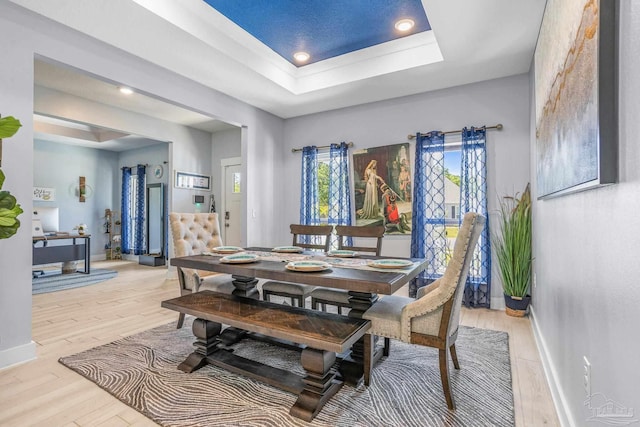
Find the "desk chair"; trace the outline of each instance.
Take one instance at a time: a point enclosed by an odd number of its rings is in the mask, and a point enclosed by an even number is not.
[[[336,226],[335,228],[338,239],[338,247],[342,250],[351,250],[359,252],[368,252],[380,256],[382,241],[386,227],[382,226]],[[332,305],[337,307],[339,314],[342,314],[342,308],[349,308],[349,295],[347,290],[322,287],[317,287],[310,293],[312,308],[316,309],[320,303],[321,310],[326,312],[326,305]],[[345,245],[345,239],[349,237],[363,239],[376,239],[376,246],[363,246]]]
[[[293,245],[307,249],[329,251],[330,237],[333,231],[333,226],[329,225],[305,225],[291,224],[290,229],[293,239]],[[290,299],[292,306],[296,300],[298,307],[304,307],[304,301],[311,293],[316,288],[313,286],[293,283],[269,281],[262,285],[263,299],[269,302],[271,295],[283,296]],[[312,242],[310,243],[305,242],[303,236],[314,236],[323,239],[323,243]]]
[[[455,242],[452,256],[442,277],[425,287],[418,289],[417,299],[391,295],[380,299],[363,314],[363,318],[371,321],[370,334],[385,337],[385,354],[389,353],[390,337],[404,342],[437,348],[439,352],[439,366],[442,386],[448,408],[454,411],[455,405],[450,386],[449,375],[448,350],[449,350],[455,369],[460,369],[455,346],[458,330],[461,302],[468,273],[474,250],[486,221],[485,217],[475,213],[466,213]],[[371,369],[364,373],[365,384],[369,384]]]
[[[169,221],[175,257],[195,255],[208,251],[223,244],[220,235],[218,217],[217,213],[176,213],[172,212],[169,216]],[[232,283],[231,275],[215,273],[206,271],[184,268],[178,268],[178,276],[181,296],[203,290],[211,290],[222,292],[231,293],[235,288]],[[181,328],[183,324],[185,315],[180,313],[177,328]]]

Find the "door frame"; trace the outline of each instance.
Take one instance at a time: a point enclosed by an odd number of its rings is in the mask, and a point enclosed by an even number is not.
[[[242,166],[242,157],[234,157],[228,158],[220,159],[221,171],[221,177],[220,208],[218,212],[218,219],[222,236],[223,242],[227,241],[226,231],[227,231],[224,225],[224,212],[226,212],[226,191],[227,187],[226,176],[226,167],[231,166],[237,165]],[[247,184],[244,182],[242,188]],[[242,235],[241,238],[242,241]]]

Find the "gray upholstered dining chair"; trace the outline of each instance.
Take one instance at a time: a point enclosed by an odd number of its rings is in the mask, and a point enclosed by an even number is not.
[[[486,221],[485,217],[475,213],[466,213],[456,239],[452,256],[442,277],[425,287],[419,289],[416,299],[393,295],[383,297],[363,314],[363,318],[370,320],[372,324],[369,334],[385,337],[385,354],[388,354],[389,338],[396,339],[404,342],[437,348],[439,352],[439,366],[443,390],[448,408],[454,410],[455,404],[450,385],[448,355],[449,349],[455,369],[460,369],[455,346],[458,331],[461,303],[465,284],[474,250]],[[369,384],[371,372],[365,373],[365,384]]]
[[[382,225],[378,226],[336,226],[335,229],[338,240],[338,248],[342,250],[351,250],[359,252],[367,252],[379,256],[380,254],[385,227]],[[342,308],[350,308],[349,301],[349,295],[347,290],[333,288],[317,287],[310,292],[312,308],[317,309],[319,304],[323,311],[326,311],[326,305],[336,306],[339,314],[342,314]],[[375,246],[363,246],[347,245],[345,242],[348,237],[357,238],[359,243],[364,239],[375,239]]]
[[[330,237],[333,231],[333,226],[329,225],[310,225],[290,224],[290,231],[293,236],[293,245],[306,249],[328,251],[330,243]],[[267,281],[262,286],[263,299],[269,302],[272,295],[282,296],[290,299],[293,306],[296,301],[299,307],[304,307],[304,301],[315,288],[314,286],[285,282]],[[318,238],[322,243],[314,241],[309,242],[302,236],[309,236]]]
[[[197,255],[222,245],[219,228],[218,215],[214,213],[178,213],[172,212],[169,216],[169,221],[175,257]],[[207,271],[183,268],[178,268],[178,276],[181,296],[202,290],[212,290],[230,293],[235,289],[232,283],[231,275],[215,273]],[[181,328],[183,324],[185,315],[180,313],[177,328]]]

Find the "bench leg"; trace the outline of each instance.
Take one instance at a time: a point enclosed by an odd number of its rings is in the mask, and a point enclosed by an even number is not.
[[[336,354],[333,352],[318,350],[307,347],[302,352],[301,359],[301,363],[307,374],[303,381],[305,385],[296,402],[290,410],[291,415],[309,422],[317,415],[328,400],[339,390],[343,383],[335,379],[335,372],[331,369],[336,359]]]
[[[186,358],[182,363],[178,365],[178,369],[186,373],[194,372],[207,364],[207,357],[217,351],[217,344],[219,343],[218,336],[220,334],[222,325],[218,323],[198,318],[193,321],[192,330],[196,338],[194,345],[197,349]]]

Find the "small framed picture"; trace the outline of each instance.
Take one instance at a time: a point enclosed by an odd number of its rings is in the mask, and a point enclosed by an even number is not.
[[[177,188],[193,189],[206,190],[210,190],[211,186],[211,177],[206,175],[176,171],[175,174],[175,181],[174,186]]]

